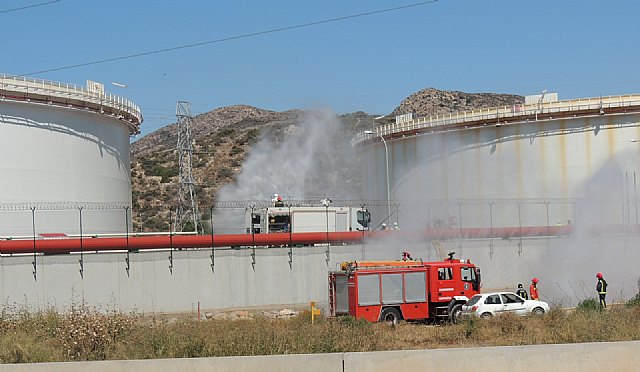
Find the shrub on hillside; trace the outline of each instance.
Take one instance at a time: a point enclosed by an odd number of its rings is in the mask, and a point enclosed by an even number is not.
[[[232,137],[234,136],[236,132],[235,129],[231,128],[226,128],[221,130],[220,130],[217,135],[219,137]]]
[[[244,136],[239,140],[239,143],[246,144],[252,144],[256,142],[258,137],[259,132],[258,129],[253,128],[246,132]]]
[[[589,298],[582,301],[577,304],[576,309],[582,311],[592,311],[599,310],[599,305],[597,300],[593,298]]]
[[[636,306],[640,305],[640,292],[633,297],[633,298],[628,301],[627,301],[626,305],[629,306]]]
[[[230,151],[230,155],[234,155],[243,153],[244,151],[245,150],[241,147],[237,147],[239,146],[234,145]]]
[[[218,170],[218,174],[217,174],[219,178],[225,178],[232,177],[233,175],[233,170],[229,168],[225,167],[223,167]]]
[[[161,183],[166,183],[170,181],[172,176],[173,177],[178,175],[178,168],[176,167],[169,168],[158,164],[155,164],[149,172],[149,176],[161,176]]]

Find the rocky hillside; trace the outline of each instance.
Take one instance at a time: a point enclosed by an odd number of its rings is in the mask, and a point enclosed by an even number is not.
[[[210,205],[219,186],[233,182],[234,176],[240,171],[248,149],[257,141],[261,129],[269,127],[272,136],[278,136],[282,128],[295,123],[300,115],[296,110],[279,113],[242,105],[237,105],[218,109],[195,117],[191,124],[191,134],[194,140],[193,172],[199,204]],[[177,188],[179,169],[178,154],[176,150],[178,124],[172,124],[142,138],[132,145],[132,178],[133,198],[134,220],[140,229],[139,220],[144,221],[144,230],[156,231],[168,229],[168,206],[173,206]]]
[[[250,151],[261,139],[277,147],[295,133],[308,113],[297,110],[276,112],[243,105],[236,105],[218,109],[199,115],[192,120],[191,135],[194,140],[193,171],[199,205],[209,206],[216,200],[216,196],[221,187],[235,182]],[[149,231],[168,230],[168,207],[173,205],[177,190],[178,173],[177,134],[177,124],[171,124],[142,138],[132,145],[133,216],[135,229]],[[390,121],[396,115],[412,112],[420,116],[523,103],[523,97],[519,96],[488,93],[467,93],[451,91],[442,91],[429,88],[408,96],[388,117]],[[320,162],[324,167],[312,173],[341,183],[335,187],[354,190],[360,188],[360,174],[345,171],[350,168],[330,160],[326,154]],[[375,116],[362,112],[338,115],[339,137],[347,140],[357,132],[371,128]],[[322,191],[312,188],[316,180],[310,177],[304,190],[309,196]],[[343,161],[358,161],[354,158]]]
[[[402,101],[400,104],[389,116],[394,117],[398,115],[409,113],[413,113],[418,116],[425,116],[463,111],[469,111],[481,108],[509,106],[524,103],[524,97],[516,95],[488,93],[465,93],[457,91],[443,91],[432,88],[428,88],[411,95]]]

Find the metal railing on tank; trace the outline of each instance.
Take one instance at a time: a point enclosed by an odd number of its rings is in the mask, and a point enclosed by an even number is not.
[[[492,122],[499,127],[501,119],[504,123],[514,123],[531,118],[536,121],[539,115],[544,114],[546,118],[555,114],[576,114],[588,112],[595,112],[599,114],[604,114],[609,110],[632,109],[640,112],[640,94],[625,95],[567,100],[552,102],[543,102],[535,104],[518,104],[507,106],[466,111],[420,117],[408,121],[381,125],[373,129],[374,134],[361,132],[355,135],[352,144],[356,145],[361,142],[373,139],[378,135],[389,136],[400,133],[422,131],[432,129],[438,129],[443,130],[452,126],[484,122]]]
[[[85,87],[73,84],[52,81],[28,77],[0,74],[0,99],[14,99],[19,98],[29,101],[31,98],[44,97],[41,103],[50,104],[70,104],[74,101],[83,102],[88,102],[94,104],[98,110],[102,107],[117,110],[118,113],[130,116],[134,125],[133,131],[138,132],[138,127],[142,120],[142,115],[139,107],[131,101],[123,97],[104,92],[91,91]],[[118,119],[127,119],[123,116],[121,117],[117,116]],[[20,94],[23,96],[17,96],[14,94]]]

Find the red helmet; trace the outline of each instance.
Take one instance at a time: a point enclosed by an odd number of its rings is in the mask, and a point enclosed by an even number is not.
[[[539,278],[533,278],[532,281],[532,283],[537,284],[539,280],[537,279]]]
[[[278,196],[277,199],[279,201],[283,200],[282,199],[282,197]]]
[[[599,279],[603,277],[603,274],[599,272],[596,274],[597,279],[598,278]]]

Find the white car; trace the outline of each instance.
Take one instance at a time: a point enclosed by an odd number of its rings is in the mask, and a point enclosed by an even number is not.
[[[489,293],[478,294],[469,299],[462,308],[462,315],[467,316],[474,315],[479,317],[486,318],[509,312],[519,315],[533,314],[538,315],[549,311],[550,307],[546,302],[535,300],[525,300],[514,293],[510,292],[495,292]]]

